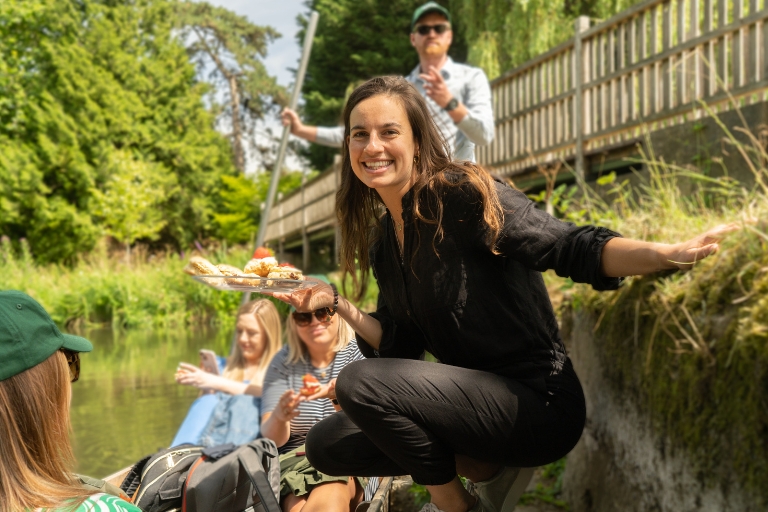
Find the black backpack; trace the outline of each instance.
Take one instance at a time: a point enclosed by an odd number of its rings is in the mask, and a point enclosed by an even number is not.
[[[136,463],[121,484],[121,488],[143,512],[250,512],[280,512],[279,497],[280,467],[275,443],[267,439],[257,439],[246,445],[238,446],[229,444],[206,448],[201,446],[183,445],[163,450]]]
[[[200,458],[189,470],[184,487],[182,506],[182,512],[282,512],[279,505],[280,467],[277,449],[273,441],[261,438],[241,446],[225,445],[205,450]]]
[[[120,487],[131,498],[131,502],[145,512],[175,512],[181,510],[182,502],[182,488],[186,480],[187,473],[192,465],[200,458],[204,447],[192,445],[181,445],[171,448],[162,450],[137,462],[131,469],[123,481]]]

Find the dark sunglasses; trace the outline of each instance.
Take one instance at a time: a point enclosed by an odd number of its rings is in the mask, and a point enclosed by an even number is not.
[[[330,322],[333,315],[327,307],[323,307],[312,312],[292,312],[293,319],[297,326],[303,327],[311,324],[313,315],[320,323],[325,323]]]
[[[76,382],[79,378],[80,370],[80,360],[79,353],[70,351],[65,349],[60,350],[66,355],[67,363],[69,368],[70,378],[72,383]]]
[[[446,23],[442,23],[434,25],[419,25],[415,27],[415,32],[417,32],[423,36],[429,35],[430,31],[434,30],[436,34],[440,35],[451,29],[450,28],[450,25]]]

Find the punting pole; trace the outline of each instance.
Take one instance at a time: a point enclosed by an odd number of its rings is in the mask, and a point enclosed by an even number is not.
[[[270,212],[274,201],[285,156],[290,132],[290,126],[284,126],[276,161],[273,169],[265,205],[262,215],[254,249],[263,245],[269,219]],[[298,102],[311,52],[311,48],[319,17],[317,11],[312,11],[305,34],[301,59],[290,101],[289,108],[295,110]],[[241,306],[250,300],[251,292],[244,292],[241,301]],[[236,330],[231,341],[234,349]]]

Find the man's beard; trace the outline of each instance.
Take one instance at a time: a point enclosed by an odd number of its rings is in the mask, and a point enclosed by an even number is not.
[[[447,45],[440,43],[435,44],[431,44],[425,47],[425,53],[428,55],[441,55],[447,53]]]

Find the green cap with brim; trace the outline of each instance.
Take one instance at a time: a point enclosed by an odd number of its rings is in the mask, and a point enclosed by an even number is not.
[[[418,7],[417,7],[413,14],[411,24],[411,32],[413,32],[415,26],[419,19],[424,15],[430,12],[437,12],[445,16],[449,23],[451,23],[451,16],[449,11],[444,7],[434,1],[430,1]]]
[[[41,305],[25,293],[18,291],[0,291],[0,380],[4,380],[29,369],[43,362],[58,350],[62,348],[75,352],[90,352],[93,348],[91,342],[81,337],[62,333]]]

